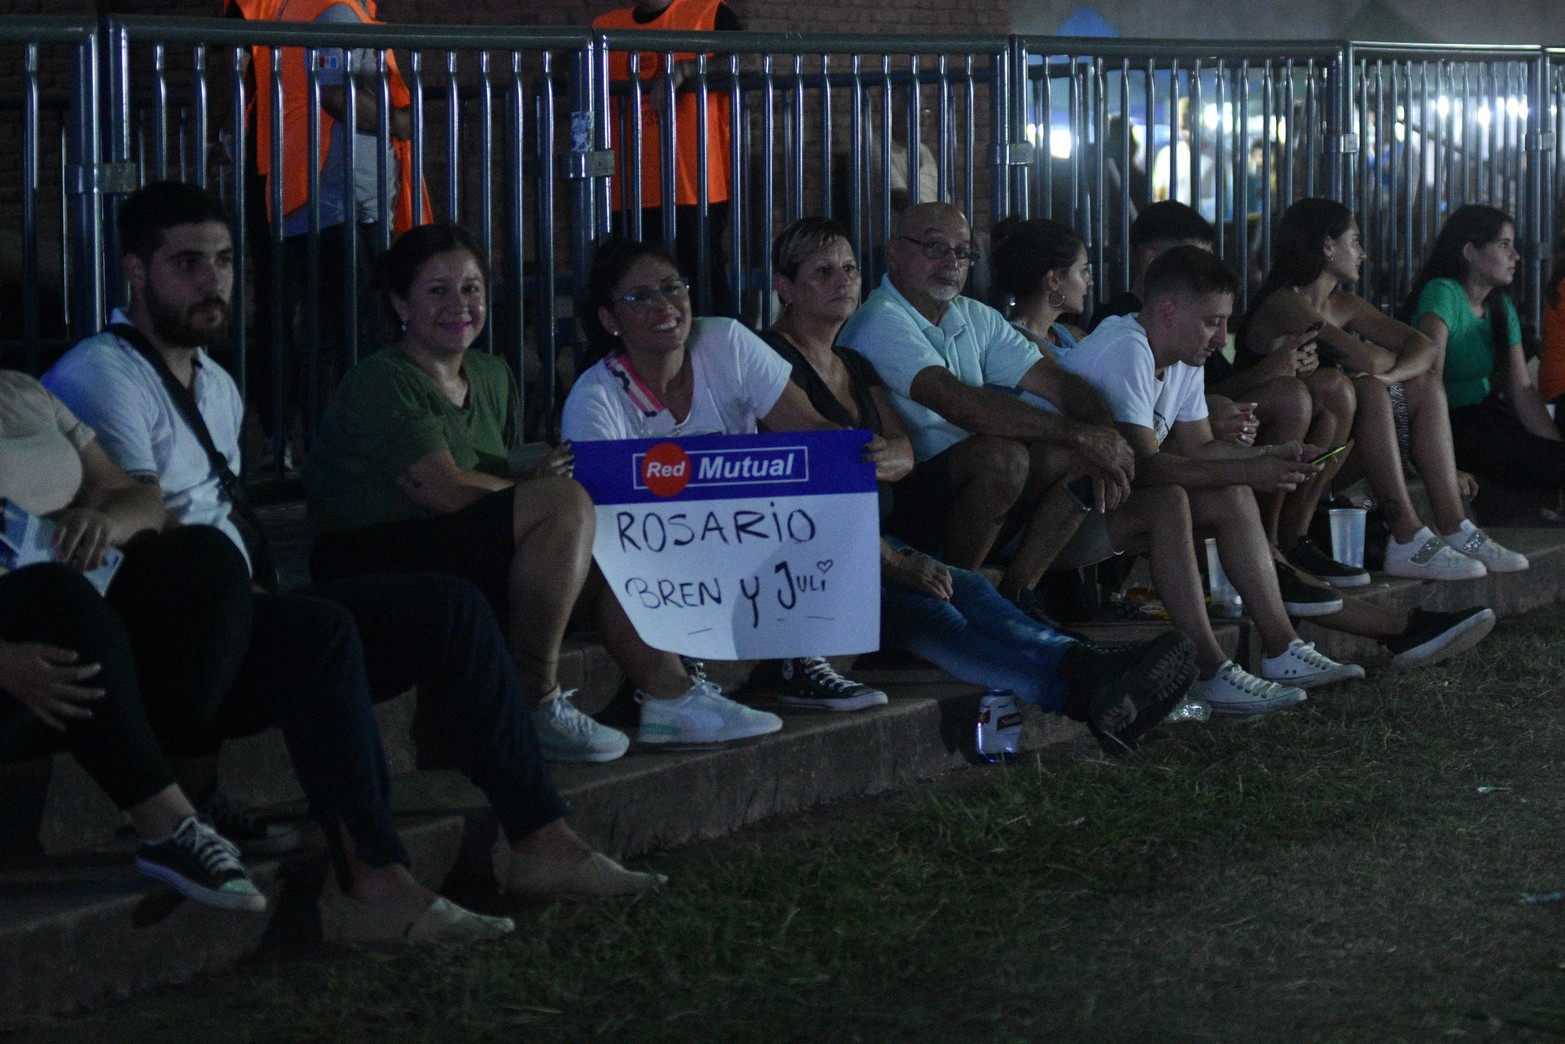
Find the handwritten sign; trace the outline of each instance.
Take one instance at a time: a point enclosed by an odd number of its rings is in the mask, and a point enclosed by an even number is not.
[[[575,443],[575,474],[597,505],[595,560],[643,640],[656,648],[705,659],[746,659],[841,655],[875,650],[879,643],[878,511],[873,467],[862,460],[867,431],[816,432]]]

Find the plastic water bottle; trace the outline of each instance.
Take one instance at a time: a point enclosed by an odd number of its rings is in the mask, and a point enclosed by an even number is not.
[[[1014,693],[1006,690],[989,690],[981,697],[976,726],[976,752],[980,758],[990,764],[1015,759],[1018,750],[1022,724],[1021,708]]]

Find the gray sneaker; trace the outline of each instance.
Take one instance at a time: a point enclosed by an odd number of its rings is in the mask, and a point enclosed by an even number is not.
[[[544,702],[532,712],[532,719],[545,759],[553,762],[600,763],[615,760],[627,751],[630,741],[626,734],[597,722],[573,706],[570,697],[575,690],[568,690],[555,699]]]
[[[1306,699],[1306,691],[1295,686],[1282,685],[1253,676],[1230,660],[1223,662],[1213,678],[1194,681],[1189,696],[1206,703],[1214,714],[1245,716],[1254,716],[1296,705]]]
[[[708,746],[767,735],[781,730],[783,720],[776,715],[745,706],[726,697],[715,683],[700,680],[680,697],[672,699],[655,699],[640,691],[635,694],[641,708],[638,738],[643,745],[671,748]]]

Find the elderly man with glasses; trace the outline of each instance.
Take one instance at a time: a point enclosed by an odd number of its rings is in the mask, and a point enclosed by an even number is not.
[[[1033,588],[1049,565],[1102,560],[1106,538],[1102,515],[1129,494],[1135,459],[1101,396],[1086,381],[1063,371],[992,308],[961,294],[977,255],[965,215],[947,203],[928,203],[909,208],[897,219],[888,243],[888,274],[842,329],[839,342],[865,356],[875,367],[911,436],[918,465],[900,485],[890,531],[920,550],[961,568],[979,568],[1003,535],[1020,534],[998,587],[1031,614],[1040,614]],[[1058,413],[1040,407],[1039,399],[1054,404]]]

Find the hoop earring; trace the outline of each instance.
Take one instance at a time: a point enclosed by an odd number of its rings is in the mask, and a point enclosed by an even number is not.
[[[1066,298],[1063,292],[1057,287],[1050,290],[1047,296],[1046,300],[1049,306],[1053,308],[1061,308],[1066,302]]]

